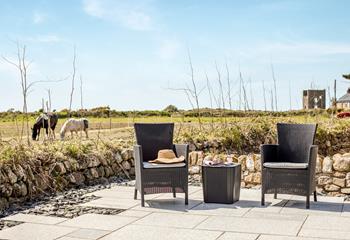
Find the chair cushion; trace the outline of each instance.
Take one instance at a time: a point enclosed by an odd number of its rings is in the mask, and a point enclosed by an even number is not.
[[[186,166],[186,164],[182,162],[182,163],[165,164],[158,164],[146,162],[143,162],[143,167],[147,169],[154,168],[171,168],[182,167]]]
[[[308,167],[308,163],[302,163],[284,162],[266,162],[262,165],[267,168],[285,169],[307,169]]]

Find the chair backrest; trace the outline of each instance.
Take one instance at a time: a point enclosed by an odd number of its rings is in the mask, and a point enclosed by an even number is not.
[[[135,123],[134,125],[137,144],[142,146],[143,161],[147,161],[157,159],[158,151],[162,149],[173,149],[173,137],[174,123],[159,123],[155,124],[145,123]]]
[[[313,145],[316,133],[317,124],[298,124],[278,123],[277,125],[279,149],[278,156],[279,161],[286,162],[306,163],[308,161],[308,157],[310,145]]]

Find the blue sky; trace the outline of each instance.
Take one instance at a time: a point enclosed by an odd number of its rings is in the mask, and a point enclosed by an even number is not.
[[[205,72],[207,73],[215,94],[219,95],[215,62],[222,76],[226,94],[226,62],[229,69],[232,88],[232,107],[238,108],[239,93],[238,78],[240,68],[246,85],[250,105],[252,94],[254,109],[264,109],[262,82],[265,82],[268,107],[270,107],[270,91],[273,87],[271,72],[271,63],[273,64],[277,81],[278,109],[285,110],[290,108],[289,86],[291,86],[292,109],[300,109],[302,89],[309,88],[331,88],[334,79],[341,80],[341,74],[350,72],[350,18],[348,12],[350,1],[299,0],[283,1],[215,1],[193,0],[172,1],[142,0],[138,1],[104,0],[64,0],[58,1],[40,0],[36,1],[2,0],[0,4],[0,55],[14,60],[17,46],[12,42],[17,40],[27,46],[28,60],[34,61],[29,70],[28,81],[35,81],[49,79],[60,79],[70,75],[72,71],[73,48],[75,44],[77,51],[77,77],[73,108],[80,108],[79,79],[82,75],[84,94],[84,107],[107,106],[120,110],[147,109],[162,109],[170,103],[186,110],[191,107],[183,93],[168,88],[182,88],[190,83],[188,53],[188,48],[191,53],[195,79],[200,90],[206,86]],[[18,74],[15,68],[0,59],[0,112],[13,107],[20,110],[22,102]],[[61,82],[36,84],[29,95],[29,110],[40,109],[42,98],[47,99],[47,88],[52,90],[52,104],[55,109],[68,108],[69,103],[70,85],[69,79]],[[210,106],[208,91],[204,89],[199,98],[201,107]],[[338,97],[347,91],[348,83],[339,80],[338,89]]]

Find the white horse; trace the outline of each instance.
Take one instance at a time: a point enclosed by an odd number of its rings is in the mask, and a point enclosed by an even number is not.
[[[66,132],[71,132],[71,136],[73,137],[73,132],[78,133],[78,131],[84,131],[86,135],[86,138],[88,138],[88,126],[89,124],[87,119],[85,118],[78,119],[70,118],[64,123],[60,131],[60,136],[62,141],[63,140],[65,136]]]

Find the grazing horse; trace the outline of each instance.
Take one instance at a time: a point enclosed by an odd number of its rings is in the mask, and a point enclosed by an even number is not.
[[[46,114],[41,114],[36,120],[32,128],[32,139],[35,140],[39,140],[40,130],[41,128],[45,128],[46,132],[46,136],[47,135],[49,134],[48,129],[50,127],[53,133],[54,139],[55,137],[55,135],[54,131],[58,121],[58,115],[54,113],[50,113]]]
[[[85,118],[78,119],[70,118],[64,123],[60,131],[60,134],[61,140],[65,140],[64,139],[66,132],[71,132],[71,136],[73,137],[73,132],[77,133],[76,134],[80,131],[84,131],[86,135],[86,138],[88,138],[88,130],[89,124],[87,119]]]

